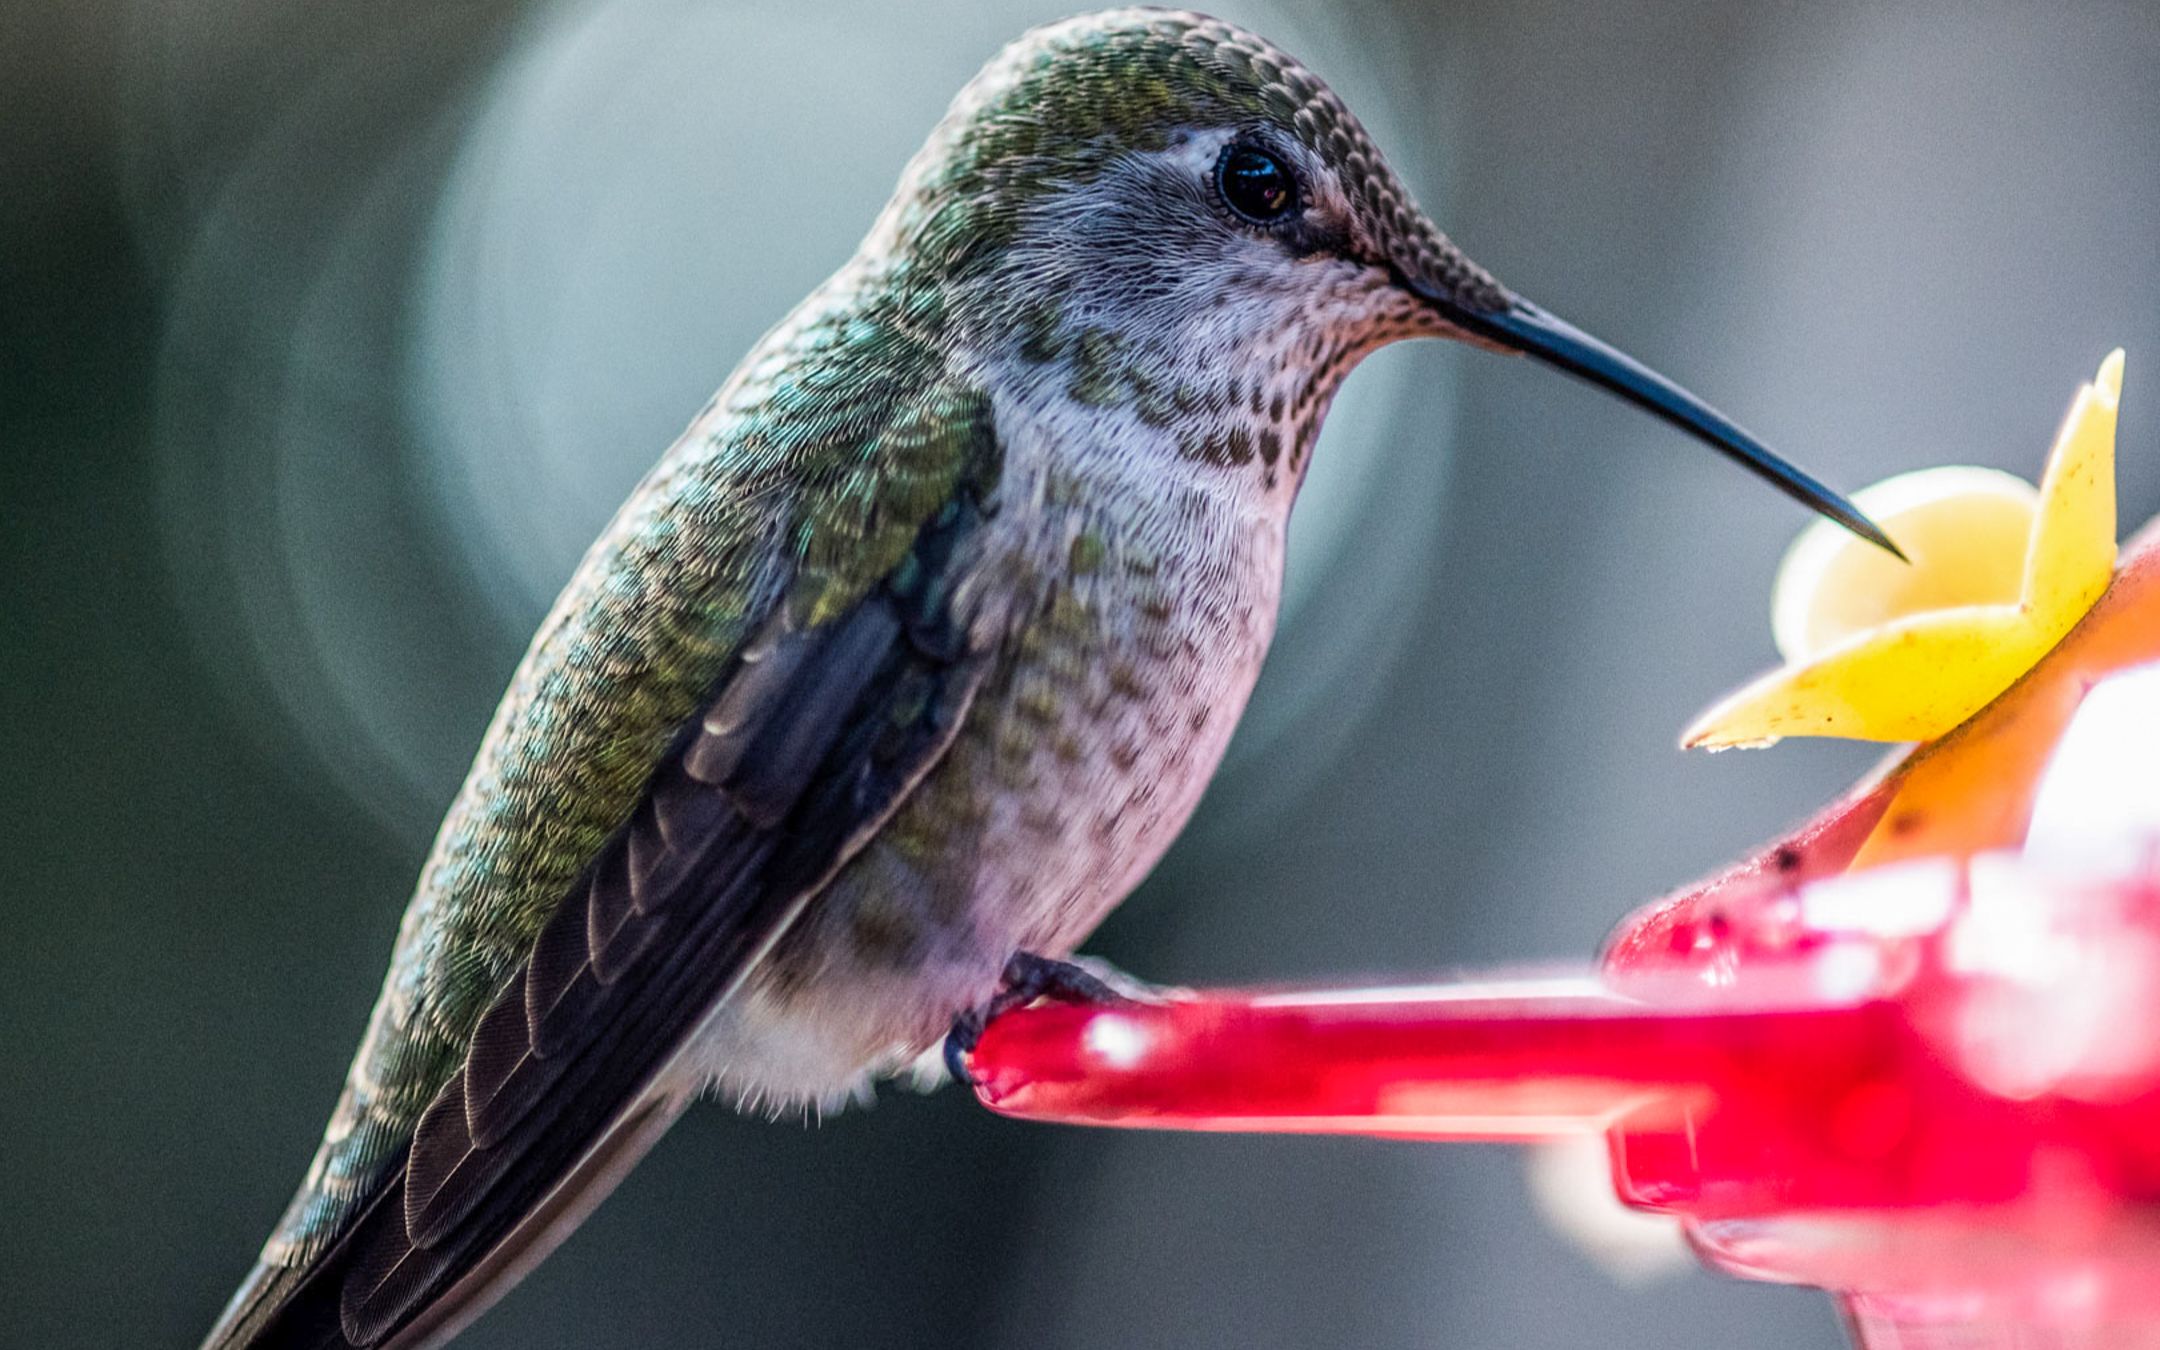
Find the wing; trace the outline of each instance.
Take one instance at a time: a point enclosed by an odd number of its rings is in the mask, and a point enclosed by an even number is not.
[[[897,380],[799,378],[732,405],[739,431],[718,452],[765,475],[738,475],[731,495],[699,482],[697,465],[663,464],[589,560],[521,670],[409,910],[392,973],[319,1160],[264,1260],[212,1335],[210,1345],[373,1345],[417,1335],[499,1288],[583,1212],[577,1194],[609,1183],[667,1122],[644,1113],[645,1090],[687,1035],[943,753],[982,671],[949,604],[968,541],[994,485],[997,456],[985,399],[903,364]],[[766,582],[732,561],[698,564],[680,537],[744,502],[760,503]],[[654,662],[654,639],[600,631],[591,597],[631,601],[635,632],[714,649],[719,667],[685,709],[670,700],[696,662]],[[610,780],[635,782],[596,843],[578,844]],[[561,693],[579,650],[614,682],[576,701]],[[673,538],[671,585],[620,559]],[[448,903],[433,893],[478,874],[497,887],[489,903]],[[628,715],[664,726],[657,750],[640,754],[637,727],[591,725]],[[801,414],[741,431],[740,414],[780,401]],[[717,577],[730,579],[730,604],[680,605]],[[555,872],[551,903],[535,908],[529,892]],[[809,456],[789,435],[842,448]]]
[[[713,1006],[738,988],[755,961],[838,866],[884,821],[950,742],[986,665],[945,615],[888,582],[831,623],[804,629],[783,609],[743,651],[716,695],[671,748],[633,817],[604,847],[570,898],[545,925],[526,965],[480,1020],[461,1068],[422,1116],[399,1173],[263,1324],[258,1344],[378,1346],[410,1328],[420,1335],[447,1326],[493,1288],[470,1286],[456,1308],[434,1305],[477,1268],[523,1269],[527,1251],[498,1252],[522,1230],[556,1237],[565,1179],[619,1176],[610,1142],[640,1139],[646,1111],[672,1111],[645,1098],[654,1078]],[[972,505],[925,533],[922,554],[936,555],[971,524]]]

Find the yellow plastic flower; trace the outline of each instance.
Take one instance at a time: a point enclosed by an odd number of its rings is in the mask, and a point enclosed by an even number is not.
[[[1952,729],[2002,693],[2062,638],[2106,590],[2116,561],[2114,446],[2124,355],[2117,349],[2078,393],[2050,453],[2039,490],[1997,471],[1961,466],[1926,470],[1889,479],[1856,495],[1855,503],[1895,538],[1912,561],[1907,565],[1823,521],[1801,533],[1780,567],[1773,606],[1773,632],[1786,663],[1705,711],[1683,735],[1683,746],[1716,749],[1770,744],[1785,736],[1827,736],[1880,741],[1928,741]]]

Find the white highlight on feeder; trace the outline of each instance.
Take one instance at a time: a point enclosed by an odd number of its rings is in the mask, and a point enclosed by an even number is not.
[[[1128,1018],[1115,1014],[1100,1014],[1090,1021],[1083,1035],[1083,1045],[1087,1052],[1109,1068],[1122,1071],[1136,1068],[1146,1056],[1150,1038],[1142,1027]]]
[[[2058,745],[2038,789],[2025,849],[2028,862],[2067,875],[2119,875],[2142,867],[2160,841],[2160,663],[2113,675],[2087,694]]]

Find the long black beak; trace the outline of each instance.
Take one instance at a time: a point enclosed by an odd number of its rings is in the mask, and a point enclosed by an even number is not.
[[[1488,312],[1472,309],[1418,287],[1451,323],[1495,345],[1529,355],[1605,389],[1684,430],[1734,460],[1800,502],[1902,560],[1906,557],[1883,531],[1841,495],[1780,456],[1718,410],[1664,376],[1527,301],[1512,297],[1506,307]]]

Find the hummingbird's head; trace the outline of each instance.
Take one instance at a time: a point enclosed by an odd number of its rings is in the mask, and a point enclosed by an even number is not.
[[[1452,243],[1424,213],[1351,111],[1314,73],[1262,38],[1218,19],[1176,11],[1126,8],[1037,28],[1006,49],[964,90],[910,168],[871,241],[871,251],[930,285],[948,332],[976,358],[1039,394],[1125,414],[1166,432],[1190,456],[1227,465],[1254,463],[1294,484],[1328,402],[1349,368],[1373,347],[1400,338],[1437,335],[1531,355],[1605,387],[1686,429],[1820,511],[1888,546],[1859,512],[1680,387],[1516,296]]]

